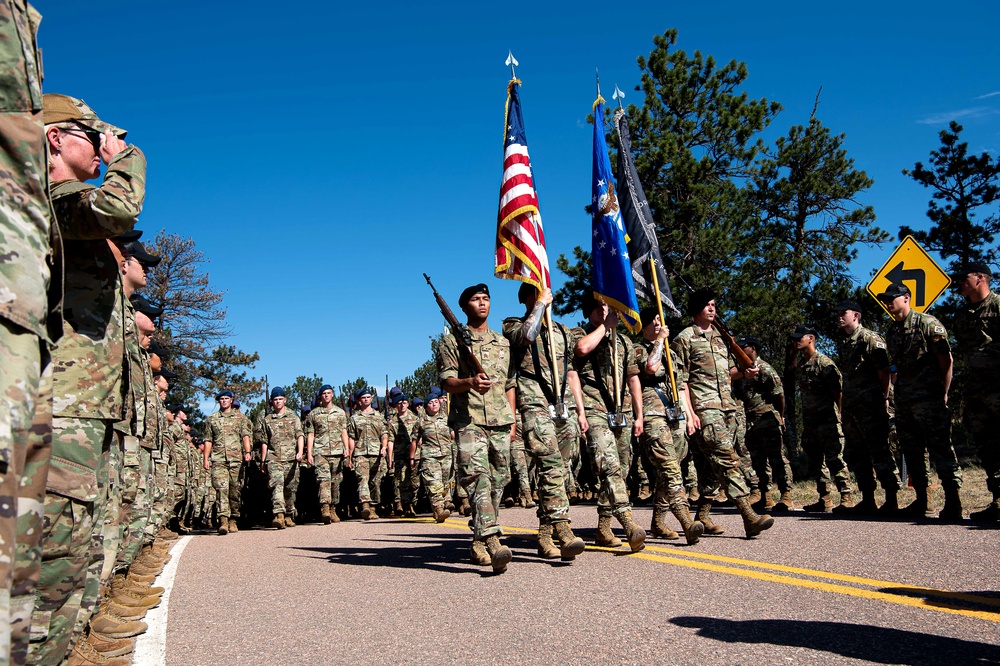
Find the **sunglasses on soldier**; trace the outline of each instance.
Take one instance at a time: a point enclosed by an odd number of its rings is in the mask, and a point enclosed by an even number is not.
[[[100,154],[101,142],[101,132],[85,126],[76,126],[72,127],[64,127],[60,129],[67,133],[81,133],[89,140],[94,147],[96,153]]]

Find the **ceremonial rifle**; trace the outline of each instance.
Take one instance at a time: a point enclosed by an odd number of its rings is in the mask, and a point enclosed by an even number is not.
[[[450,327],[457,342],[460,355],[464,356],[467,362],[473,366],[477,374],[488,375],[473,352],[471,334],[467,327],[459,321],[441,295],[437,292],[428,275],[422,274],[432,290],[441,312]]]
[[[712,325],[726,344],[730,352],[734,357],[741,372],[756,365],[739,345],[731,331],[721,316],[717,314],[711,323]],[[673,274],[689,292],[693,293],[695,290],[678,272],[672,271]]]

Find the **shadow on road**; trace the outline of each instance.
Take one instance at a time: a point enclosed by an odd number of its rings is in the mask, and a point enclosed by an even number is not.
[[[948,663],[1000,664],[1000,646],[904,630],[864,625],[833,622],[782,620],[778,619],[738,621],[696,616],[673,617],[670,622],[681,627],[697,629],[698,636],[729,643],[752,643],[800,647],[878,663],[927,666]]]
[[[327,560],[332,563],[357,566],[390,567],[413,569],[428,569],[451,573],[469,573],[479,575],[488,571],[470,566],[456,566],[456,563],[468,564],[468,536],[457,534],[437,534],[432,538],[422,537],[414,538],[410,535],[400,535],[390,541],[397,544],[405,538],[405,544],[393,546],[382,543],[392,538],[362,539],[356,540],[357,545],[345,547],[321,547],[289,546],[290,549],[325,555]],[[380,542],[377,546],[367,547],[361,544],[372,541]]]
[[[987,591],[962,592],[938,590],[928,590],[917,587],[899,586],[895,587],[881,588],[879,592],[922,599],[929,605],[938,607],[979,610],[984,610],[995,613],[1000,612],[1000,592]]]

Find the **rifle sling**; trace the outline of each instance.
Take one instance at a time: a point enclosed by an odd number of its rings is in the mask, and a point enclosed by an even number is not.
[[[593,388],[597,388],[601,395],[608,412],[615,413],[615,402],[611,392],[605,384],[603,378],[600,365],[597,359],[596,349],[590,355],[589,359],[594,379],[583,382]],[[627,367],[627,359],[623,359],[620,402],[623,402]],[[614,334],[618,335],[616,331]]]
[[[531,343],[530,348],[533,363],[534,373],[520,372],[521,376],[537,382],[542,390],[549,404],[556,405],[564,400],[567,383],[568,371],[568,344],[564,328],[560,330],[564,344],[564,348],[563,377],[557,401],[552,388],[545,379],[540,365],[537,339]],[[544,352],[550,367],[553,362],[549,354],[547,345],[543,345]]]

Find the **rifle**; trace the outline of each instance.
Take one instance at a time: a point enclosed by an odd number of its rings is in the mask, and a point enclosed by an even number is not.
[[[477,374],[488,375],[472,351],[472,338],[467,326],[460,323],[446,302],[437,291],[428,275],[424,272],[423,276],[432,290],[435,298],[442,314],[449,325],[458,344],[459,353],[464,356],[466,361],[473,366]]]
[[[736,341],[733,334],[721,316],[717,314],[711,323],[726,344],[730,352],[734,357],[740,370],[743,371],[756,365],[739,345]],[[680,274],[675,271],[671,271],[673,274],[689,292],[693,293],[695,290]]]
[[[389,402],[389,389],[388,374],[386,374],[386,381],[385,400],[384,398],[385,403],[384,407],[385,415],[387,422],[390,418],[390,410],[391,408]]]

